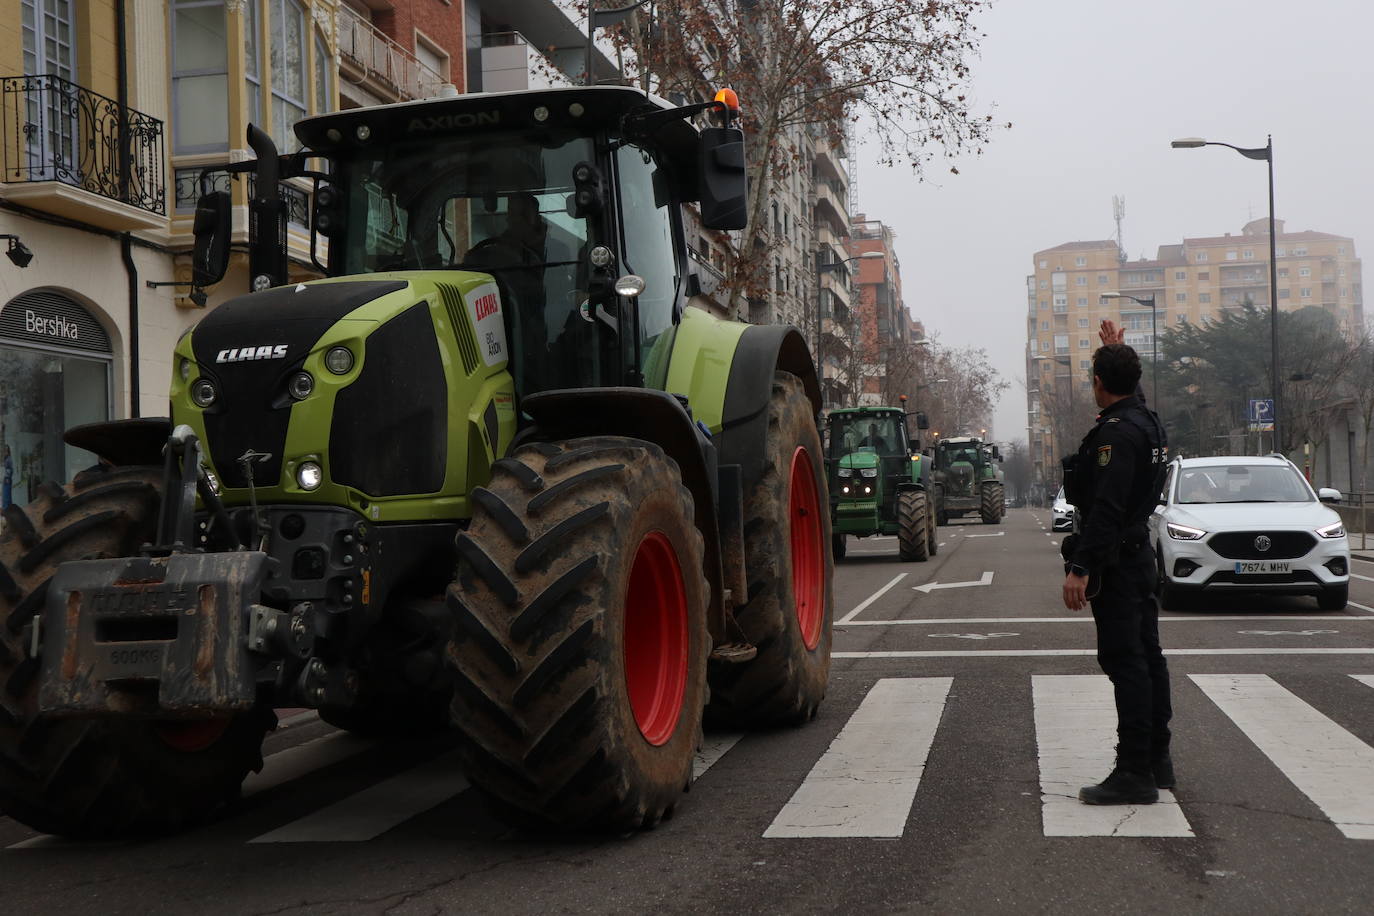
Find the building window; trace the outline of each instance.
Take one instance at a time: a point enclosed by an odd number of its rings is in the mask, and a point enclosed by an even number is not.
[[[1091,360],[1087,359],[1081,359],[1079,362],[1080,369],[1091,369]]]
[[[1087,297],[1077,297],[1077,301],[1076,303],[1077,307],[1086,307],[1088,303]]]
[[[333,62],[322,36],[317,31],[314,42],[315,60],[314,74],[315,78],[315,103],[314,114],[326,113],[332,110],[333,89],[332,82],[332,77],[334,70]]]
[[[270,48],[272,99],[272,133],[278,147],[283,152],[293,152],[300,146],[292,129],[296,122],[306,116],[306,15],[296,0],[270,0]]]
[[[1097,278],[1097,282],[1099,286],[1104,286],[1108,284],[1109,278],[1107,274],[1099,274]]]
[[[1056,272],[1051,275],[1052,287],[1054,290],[1061,291],[1067,288],[1067,279],[1065,274],[1061,272]]]
[[[1046,259],[1041,259],[1038,263],[1039,269],[1045,269],[1048,267],[1048,263]]]
[[[1059,334],[1054,336],[1054,345],[1056,354],[1061,355],[1069,353],[1068,334]]]
[[[1078,328],[1088,328],[1090,325],[1089,319],[1085,318],[1079,318],[1078,321]]]
[[[1348,298],[1348,288],[1341,287],[1340,292],[1340,298]]]
[[[1307,299],[1311,298],[1311,288],[1300,288],[1300,294],[1301,298]]]
[[[1346,249],[1343,245],[1338,247],[1337,251],[1339,255],[1346,255]]]
[[[1039,300],[1038,307],[1041,311],[1047,309],[1048,305],[1047,300]]]
[[[173,153],[180,154],[223,151],[228,148],[228,120],[225,115],[228,105],[228,44],[225,5],[221,0],[174,0],[172,12],[172,29]]]
[[[258,13],[258,0],[248,0],[244,8],[245,64],[245,87],[248,105],[248,115],[250,123],[263,124],[260,56],[259,41],[260,37]]]
[[[1187,324],[1188,320],[1187,315],[1179,312],[1176,319],[1176,323],[1181,324]]]
[[[1300,267],[1299,270],[1299,277],[1311,277],[1311,269],[1308,267]]]
[[[1081,349],[1085,349],[1090,347],[1090,338],[1080,338],[1078,342],[1078,347]]]
[[[1049,321],[1042,321],[1040,330],[1045,331],[1049,331]]]
[[[1286,288],[1283,288],[1278,291],[1280,299],[1286,299],[1290,298],[1290,289]]]
[[[1075,284],[1078,286],[1087,286],[1087,280],[1086,276],[1079,275],[1075,279]]]
[[[1285,248],[1277,247],[1275,250],[1275,257],[1285,257],[1287,253]]]
[[[1252,249],[1247,249],[1242,251],[1242,259],[1253,259],[1254,253]]]
[[[1187,275],[1186,271],[1182,270],[1176,270],[1175,273],[1175,279],[1178,281],[1184,281],[1187,279]]]
[[[1225,252],[1225,260],[1232,261],[1237,259],[1237,252],[1233,250]]]
[[[1302,257],[1308,255],[1308,250],[1305,246],[1292,249],[1291,254],[1297,257]]]
[[[1206,304],[1211,302],[1211,293],[1200,293],[1198,299],[1199,303]]]
[[[1289,268],[1283,267],[1285,268],[1279,268],[1277,274],[1278,278],[1287,278],[1289,275]]]
[[[1176,295],[1176,303],[1187,303],[1187,292],[1177,292]]]
[[[1075,259],[1075,265],[1081,267],[1086,266],[1086,256],[1077,256]]]
[[[1047,288],[1047,281],[1042,278],[1039,282],[1039,289],[1043,290]]]
[[[1208,253],[1204,251],[1196,252],[1195,259],[1195,263],[1203,263],[1208,261]]]
[[[1210,271],[1199,271],[1196,275],[1197,280],[1202,281],[1210,281]]]

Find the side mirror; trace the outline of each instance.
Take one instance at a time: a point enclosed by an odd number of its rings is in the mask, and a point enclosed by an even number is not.
[[[916,412],[916,421],[917,429],[922,431],[927,430],[931,427],[927,415],[923,412]]]
[[[1326,487],[1318,489],[1318,496],[1320,501],[1324,503],[1339,503],[1342,499],[1342,495],[1340,491],[1334,488]]]
[[[698,169],[699,187],[699,204],[702,224],[707,228],[723,230],[744,229],[747,223],[747,200],[748,188],[743,133],[741,129],[711,127],[701,131]]]
[[[1002,459],[999,448],[995,444],[991,448],[991,452],[994,459],[998,460],[1000,462]]]
[[[232,208],[231,197],[228,191],[213,191],[201,197],[197,203],[193,224],[194,244],[192,256],[193,287],[198,289],[218,283],[226,273],[230,255]]]

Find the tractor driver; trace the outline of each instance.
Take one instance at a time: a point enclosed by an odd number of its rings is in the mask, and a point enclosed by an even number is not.
[[[867,447],[872,448],[880,454],[884,454],[890,451],[889,447],[885,439],[879,434],[877,424],[871,422],[868,427],[868,434],[859,442],[860,447]]]

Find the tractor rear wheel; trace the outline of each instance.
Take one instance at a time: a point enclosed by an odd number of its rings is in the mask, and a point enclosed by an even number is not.
[[[847,534],[837,532],[832,535],[832,555],[835,560],[839,560],[845,557],[847,550]]]
[[[983,484],[981,491],[980,513],[983,524],[995,524],[1001,520],[1003,511],[1003,488],[1001,484],[993,483]]]
[[[825,499],[823,454],[811,404],[798,377],[776,371],[772,387],[762,475],[745,496],[744,515],[747,603],[735,611],[738,624],[759,653],[752,661],[712,667],[710,719],[739,726],[803,723],[812,719],[825,694],[830,666],[833,612],[831,542],[831,522]]]
[[[38,715],[39,663],[27,653],[31,623],[42,611],[49,581],[59,565],[72,560],[136,555],[140,545],[154,538],[162,469],[147,467],[111,468],[102,466],[79,473],[71,485],[44,484],[36,503],[4,509],[5,531],[0,537],[0,811],[40,832],[80,838],[166,833],[193,825],[236,796],[248,771],[262,769],[261,744],[267,730],[275,726],[274,712],[264,707],[230,717],[169,722],[114,718],[54,719]]]
[[[655,444],[630,438],[598,437],[528,445],[494,464],[491,483],[474,491],[472,525],[458,537],[459,574],[447,593],[455,634],[447,654],[454,684],[453,717],[467,774],[506,818],[553,828],[623,830],[650,827],[669,814],[692,779],[693,756],[699,745],[706,684],[708,587],[703,574],[703,537],[694,524],[694,505],[676,464]]]
[[[927,537],[928,555],[933,558],[938,552],[937,514],[934,497],[927,490],[926,494],[928,510],[927,519]]]
[[[926,561],[930,556],[928,527],[929,519],[929,510],[925,492],[917,490],[907,490],[899,492],[897,506],[899,553],[899,558],[904,561]]]

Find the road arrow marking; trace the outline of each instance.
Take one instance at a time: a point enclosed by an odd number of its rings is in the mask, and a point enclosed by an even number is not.
[[[1254,635],[1267,636],[1290,635],[1308,636],[1328,634],[1336,634],[1340,631],[1333,629],[1306,629],[1308,630],[1288,631],[1266,630],[1248,630],[1236,631],[1242,635]]]
[[[993,632],[991,633],[938,633],[926,634],[931,638],[953,638],[981,640],[1004,637],[1012,637],[1019,636],[1019,633],[1007,632]]]
[[[914,590],[927,594],[936,589],[946,589],[979,586],[986,586],[992,584],[994,573],[990,571],[985,571],[980,580],[964,582],[946,583],[929,582],[922,585],[913,587]]]

